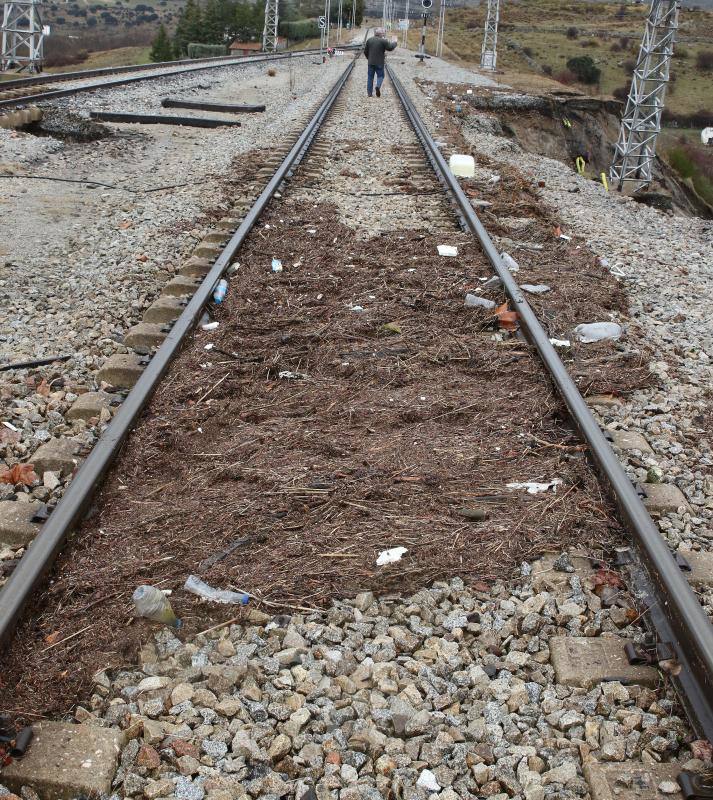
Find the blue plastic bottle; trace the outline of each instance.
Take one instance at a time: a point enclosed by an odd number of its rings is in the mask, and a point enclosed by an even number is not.
[[[214,290],[213,299],[216,304],[222,303],[225,298],[227,293],[228,283],[226,279],[221,279]]]

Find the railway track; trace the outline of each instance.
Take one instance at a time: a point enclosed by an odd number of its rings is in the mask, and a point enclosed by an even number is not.
[[[86,91],[123,86],[142,81],[208,70],[219,67],[247,65],[264,62],[279,61],[292,58],[313,57],[319,54],[319,50],[305,50],[296,52],[237,57],[228,56],[215,59],[188,59],[176,62],[167,62],[134,66],[125,66],[39,76],[0,83],[0,116],[6,110],[36,102],[52,100]],[[78,85],[65,86],[69,83]]]
[[[444,158],[447,143],[439,147],[420,118],[397,73],[390,69],[387,97],[368,101],[396,137],[393,150],[376,134],[372,146],[349,135],[360,109],[350,64],[297,139],[255,178],[268,180],[251,206],[222,220],[182,273],[201,282],[180,309],[174,301],[180,280],[159,305],[173,308],[168,325],[151,321],[137,349],[153,353],[146,366],[124,359],[132,388],[104,436],[90,454],[0,595],[0,639],[9,645],[16,625],[73,531],[79,531],[72,556],[63,553],[53,592],[39,602],[70,601],[68,592],[93,565],[95,542],[114,540],[112,571],[120,570],[120,582],[109,588],[104,571],[89,584],[91,597],[114,588],[112,613],[115,620],[140,574],[127,572],[149,534],[163,542],[171,534],[185,542],[194,527],[206,533],[214,519],[221,535],[177,548],[169,557],[177,562],[149,575],[151,582],[173,584],[195,559],[217,553],[235,526],[257,552],[240,556],[238,581],[270,604],[307,612],[366,583],[379,591],[412,589],[458,571],[475,572],[490,543],[453,518],[477,519],[495,491],[467,492],[474,479],[493,482],[493,475],[463,458],[463,450],[512,450],[512,441],[530,436],[527,416],[544,404],[540,435],[557,447],[576,451],[579,442],[551,412],[562,402],[609,488],[632,540],[619,564],[653,637],[652,647],[639,635],[628,650],[632,664],[654,666],[673,684],[699,738],[713,739],[713,637],[711,625],[535,315]],[[471,273],[493,269],[511,310],[516,311],[526,342],[493,334],[490,315],[482,313],[476,325],[456,303]],[[536,534],[537,547],[574,542],[562,517],[553,532],[535,520],[552,511],[549,497],[538,506],[511,495],[508,502]],[[406,544],[419,560],[384,575],[366,566],[379,546]],[[219,280],[230,275],[228,303],[217,311],[218,332],[195,330]],[[485,399],[479,379],[501,373],[507,364],[514,370],[516,385]],[[355,538],[364,560],[349,563],[357,578],[329,573],[337,554],[347,552]],[[588,481],[582,463],[555,462],[569,493]],[[81,521],[124,446],[125,451],[98,506],[99,523]],[[679,777],[685,798],[704,796],[701,780],[685,771]],[[468,440],[477,426],[511,430],[501,439]],[[454,245],[468,268],[434,255],[438,245]],[[501,471],[552,468],[553,462],[516,462]],[[212,621],[187,601],[182,610],[201,627]],[[29,639],[41,640],[44,629],[26,619],[21,630]],[[483,553],[451,542],[473,535]],[[85,635],[116,646],[101,627]],[[160,522],[153,503],[168,504],[172,513]],[[593,501],[584,489],[569,513]],[[438,496],[448,498],[448,514],[434,512]],[[534,405],[513,403],[519,392],[535,397]],[[212,581],[231,580],[220,568],[208,573]],[[535,353],[547,372],[544,382],[537,377]],[[131,496],[128,484],[141,477],[141,489]],[[281,263],[270,273],[269,265],[280,247]],[[528,552],[514,543],[510,561]],[[266,533],[283,535],[260,548]],[[477,404],[465,401],[476,382]],[[358,475],[345,468],[359,456]],[[464,342],[476,339],[478,356]],[[197,458],[197,471],[182,461]],[[171,463],[178,473],[165,481]],[[129,514],[146,503],[149,511]],[[147,473],[144,453],[154,466]]]

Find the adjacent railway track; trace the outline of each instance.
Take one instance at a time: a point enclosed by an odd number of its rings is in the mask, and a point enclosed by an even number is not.
[[[0,83],[0,111],[37,102],[53,100],[82,92],[128,85],[139,82],[229,66],[241,66],[265,62],[279,61],[292,58],[314,57],[320,50],[305,50],[292,52],[238,57],[228,56],[216,59],[189,59],[176,62],[117,67],[39,76]],[[58,88],[70,82],[77,85]]]
[[[459,323],[449,306],[455,288],[466,279],[429,261],[424,253],[435,249],[435,243],[457,229],[454,223],[460,219],[459,245],[470,260],[468,270],[488,265],[495,272],[512,310],[516,311],[528,347],[516,342],[511,360],[528,365],[535,352],[605,481],[631,538],[629,557],[630,585],[654,639],[650,648],[630,648],[630,658],[660,666],[675,685],[697,735],[713,741],[713,628],[545,332],[479,218],[462,186],[449,170],[441,150],[424,123],[395,71],[388,71],[402,113],[412,130],[413,141],[402,146],[409,172],[390,178],[394,191],[363,192],[366,217],[357,236],[346,238],[343,219],[321,206],[331,176],[335,193],[342,191],[335,174],[322,172],[321,160],[361,148],[364,161],[380,160],[379,146],[371,152],[348,138],[351,112],[343,97],[355,64],[347,67],[242,218],[225,221],[216,257],[193,263],[202,280],[167,331],[100,441],[92,451],[0,594],[0,641],[11,647],[13,632],[68,540],[82,526],[85,513],[169,370],[178,399],[161,394],[152,415],[154,426],[123,464],[124,474],[143,475],[137,459],[143,445],[156,463],[162,448],[158,437],[170,424],[166,418],[173,412],[184,424],[197,426],[198,432],[218,421],[219,436],[213,430],[206,445],[192,438],[195,429],[183,426],[181,436],[189,437],[190,447],[176,449],[174,459],[205,447],[212,460],[218,458],[223,480],[229,481],[227,462],[215,450],[222,438],[228,441],[224,453],[238,452],[244,439],[257,442],[245,464],[255,460],[255,474],[269,470],[258,454],[265,449],[303,507],[300,514],[319,507],[314,498],[330,494],[335,474],[347,479],[339,468],[357,452],[367,474],[373,467],[369,460],[378,449],[360,449],[340,425],[348,428],[354,418],[364,420],[359,437],[383,437],[383,448],[399,453],[398,469],[392,464],[402,487],[385,496],[396,510],[407,514],[411,504],[431,510],[430,527],[424,535],[409,527],[410,547],[423,547],[423,557],[432,559],[460,529],[434,519],[434,499],[455,485],[467,494],[468,470],[448,474],[429,491],[428,464],[459,461],[460,452],[452,437],[438,426],[452,414],[457,417],[478,403],[459,405],[442,399],[439,413],[422,411],[419,401],[426,403],[429,392],[446,385],[452,374],[454,397],[466,390],[473,376],[459,373],[459,359],[470,365],[478,358],[463,344],[471,323]],[[273,207],[266,227],[272,231],[285,221],[280,219],[282,195],[295,195],[284,216],[302,226],[300,236],[330,235],[330,223],[335,228],[334,251],[349,253],[341,273],[326,260],[329,247],[315,245],[313,253],[296,235],[297,227],[276,241],[291,237],[290,258],[296,258],[287,283],[273,288],[265,278],[247,288],[268,307],[274,303],[282,310],[292,298],[297,310],[286,320],[267,316],[264,308],[251,312],[248,306],[235,318],[217,313],[222,326],[233,332],[233,349],[207,342],[208,350],[228,359],[224,378],[205,364],[204,337],[190,341],[219,281],[246,259],[251,269],[277,245],[270,239],[266,247],[248,238]],[[388,225],[382,229],[386,259],[371,250],[363,257],[366,232],[380,227],[379,213],[368,197],[390,197],[375,203],[403,203],[404,221],[396,240],[388,239]],[[197,493],[198,506],[180,506],[181,489],[170,497],[179,512],[194,526],[200,519],[200,503],[215,511],[216,494],[188,470],[181,479]],[[292,582],[278,575],[274,554],[262,553],[269,563],[268,573],[246,556],[240,570],[255,580],[278,585],[284,594],[303,604]],[[303,482],[279,460],[287,455],[276,442],[296,427],[304,438],[291,443],[305,465],[312,457],[317,466],[306,468]],[[368,326],[348,327],[346,321],[365,312],[362,297],[376,300],[382,288],[386,316],[376,314]],[[410,391],[408,409],[401,412],[399,425],[411,426],[403,436],[379,427],[379,420],[389,416],[389,402],[400,403]],[[182,365],[206,376],[195,394],[182,384],[172,364],[183,350]],[[100,509],[103,528],[118,537],[126,535],[109,505],[120,497],[115,490]],[[275,381],[274,393],[288,411],[286,420],[271,417],[269,396],[259,390],[266,381]],[[299,560],[297,545],[289,544],[297,562],[305,568],[304,575],[289,563],[281,565],[291,576],[318,586],[317,569],[314,574]],[[405,342],[403,348],[387,346],[391,336],[401,336],[403,325],[426,330],[425,338]],[[342,383],[356,372],[365,376],[363,392],[340,398]],[[275,472],[267,482],[276,488],[267,508],[253,512],[265,526],[274,502],[280,508],[279,478]],[[354,276],[359,292],[346,312],[339,285]],[[318,138],[332,116],[339,115],[339,146],[334,135],[322,142]],[[147,478],[146,495],[138,504],[168,486],[161,477]],[[335,547],[350,542],[355,518],[347,518],[347,530],[329,535],[335,537]],[[308,524],[329,527],[342,520],[336,510]],[[322,307],[326,285],[339,297],[339,309]],[[385,499],[378,494],[343,501],[368,512],[371,498]],[[371,551],[379,540],[364,520],[366,533],[360,547]],[[442,314],[443,345],[426,318]],[[421,267],[434,286],[416,284],[408,275]],[[533,372],[528,368],[517,374],[528,392],[548,391],[526,382]],[[464,437],[478,419],[455,423],[457,437]],[[684,774],[687,797],[696,797],[696,779]],[[338,593],[352,584],[321,576]],[[422,567],[414,572],[413,581],[439,574]],[[399,303],[407,308],[405,324],[388,316],[397,313]],[[389,277],[390,263],[402,260],[397,281]],[[304,400],[297,403],[303,390],[281,391],[280,385],[306,386]],[[361,181],[348,162],[339,175]],[[401,372],[413,360],[419,365],[407,380]],[[333,405],[343,405],[344,415],[337,418],[328,416]],[[324,451],[305,442],[313,436],[323,441]],[[498,397],[499,414],[513,392]],[[233,405],[234,398],[247,398],[248,409]],[[421,453],[427,439],[433,438],[433,452]],[[445,212],[445,194],[457,217]],[[452,350],[445,343],[451,335],[459,342]],[[259,525],[247,533],[259,542]],[[227,420],[234,419],[237,432],[234,438]],[[209,397],[218,404],[211,408],[201,404]],[[183,551],[178,561],[186,561],[193,551]],[[311,213],[316,217],[314,229],[307,227]],[[270,541],[270,551],[282,546],[280,541]],[[387,587],[400,588],[398,575]],[[249,499],[237,494],[236,507]],[[324,338],[328,328],[337,345]],[[354,367],[363,356],[368,367]],[[304,419],[310,420],[309,430],[300,428]],[[418,361],[419,346],[428,356]],[[413,440],[415,453],[404,451]],[[130,593],[130,587],[121,586],[119,592]],[[311,253],[316,263],[305,264]],[[168,571],[163,578],[176,580]],[[327,548],[329,539],[317,543]]]

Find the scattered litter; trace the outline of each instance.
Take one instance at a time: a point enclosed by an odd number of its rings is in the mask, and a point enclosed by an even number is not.
[[[486,208],[490,207],[494,204],[490,201],[479,199],[472,199],[471,204],[475,207]]]
[[[286,380],[293,380],[304,379],[308,376],[302,373],[288,371],[280,371],[278,374],[278,378]]]
[[[483,278],[479,280],[484,281],[483,286],[484,289],[497,289],[502,286],[502,282],[499,276],[495,275],[487,279]]]
[[[7,428],[14,432],[18,432],[19,429],[11,423],[7,421],[3,421],[2,424]]]
[[[576,327],[574,331],[580,341],[586,343],[590,343],[610,339],[616,340],[620,338],[622,331],[621,325],[611,322],[599,322],[595,323],[581,324]]]
[[[473,94],[473,90],[471,89],[467,89],[466,92],[467,95],[471,95]]]
[[[493,309],[496,304],[492,301],[485,298],[474,295],[470,293],[466,293],[464,305],[467,307],[480,307],[488,309]]]
[[[458,255],[458,248],[454,246],[446,245],[437,245],[438,255],[443,256],[454,257]]]
[[[428,769],[424,769],[419,776],[417,782],[417,786],[430,792],[440,792],[442,788],[438,782],[434,773]]]
[[[215,321],[214,321],[201,325],[202,330],[207,331],[211,331],[217,329],[219,325],[219,322]]]
[[[516,489],[526,489],[529,494],[535,494],[545,492],[552,488],[555,493],[556,491],[556,487],[562,484],[562,479],[556,478],[551,481],[543,483],[539,482],[516,482],[506,484],[507,488]]]
[[[495,174],[489,179],[489,183],[494,184],[496,184],[501,180],[500,175]]]
[[[547,285],[543,284],[531,285],[533,284],[523,284],[519,287],[523,290],[531,294],[541,294],[550,291],[551,287]]]
[[[504,264],[512,274],[519,271],[519,266],[517,262],[506,252],[501,252],[501,258]]]
[[[221,279],[218,283],[214,291],[213,295],[213,299],[216,304],[221,304],[225,298],[227,294],[228,284],[227,280]]]
[[[301,266],[303,263],[303,261],[301,257],[300,259],[293,264],[294,269],[295,268]]]
[[[382,329],[385,333],[398,335],[402,333],[402,330],[399,324],[394,322],[383,324]]]
[[[553,346],[558,347],[570,347],[571,345],[570,340],[560,339],[554,338],[550,338],[550,342]]]
[[[278,273],[283,271],[282,263],[280,259],[273,258],[272,261],[272,272]]]
[[[132,596],[136,609],[138,615],[150,620],[175,627],[180,627],[181,623],[176,617],[169,601],[163,592],[154,586],[144,585],[140,585],[135,590]]]
[[[308,229],[307,232],[311,234],[316,234],[316,229]]]
[[[204,346],[205,351],[206,350],[210,350],[213,349],[214,345],[213,343],[209,343]]]
[[[518,325],[517,321],[519,316],[517,312],[509,310],[507,302],[506,302],[499,306],[495,310],[495,314],[498,320],[500,329],[509,331],[513,331],[517,330]]]
[[[393,563],[399,561],[404,554],[408,552],[408,549],[404,547],[395,547],[397,548],[388,549],[379,553],[376,562],[377,567]]]
[[[365,309],[361,306],[357,305],[352,305],[348,306],[351,311],[356,312],[363,312],[364,310]]]
[[[627,273],[618,265],[613,265],[609,270],[612,275],[616,277],[623,277],[621,278],[627,277]]]
[[[229,590],[217,589],[209,585],[203,581],[196,575],[189,575],[184,584],[184,589],[204,599],[219,603],[247,605],[249,598],[248,594],[234,592]]]

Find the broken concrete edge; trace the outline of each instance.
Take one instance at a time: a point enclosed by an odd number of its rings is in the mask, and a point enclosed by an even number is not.
[[[42,119],[43,113],[41,109],[36,106],[32,106],[28,108],[0,115],[0,128],[7,129],[19,129],[31,124],[38,122]]]

